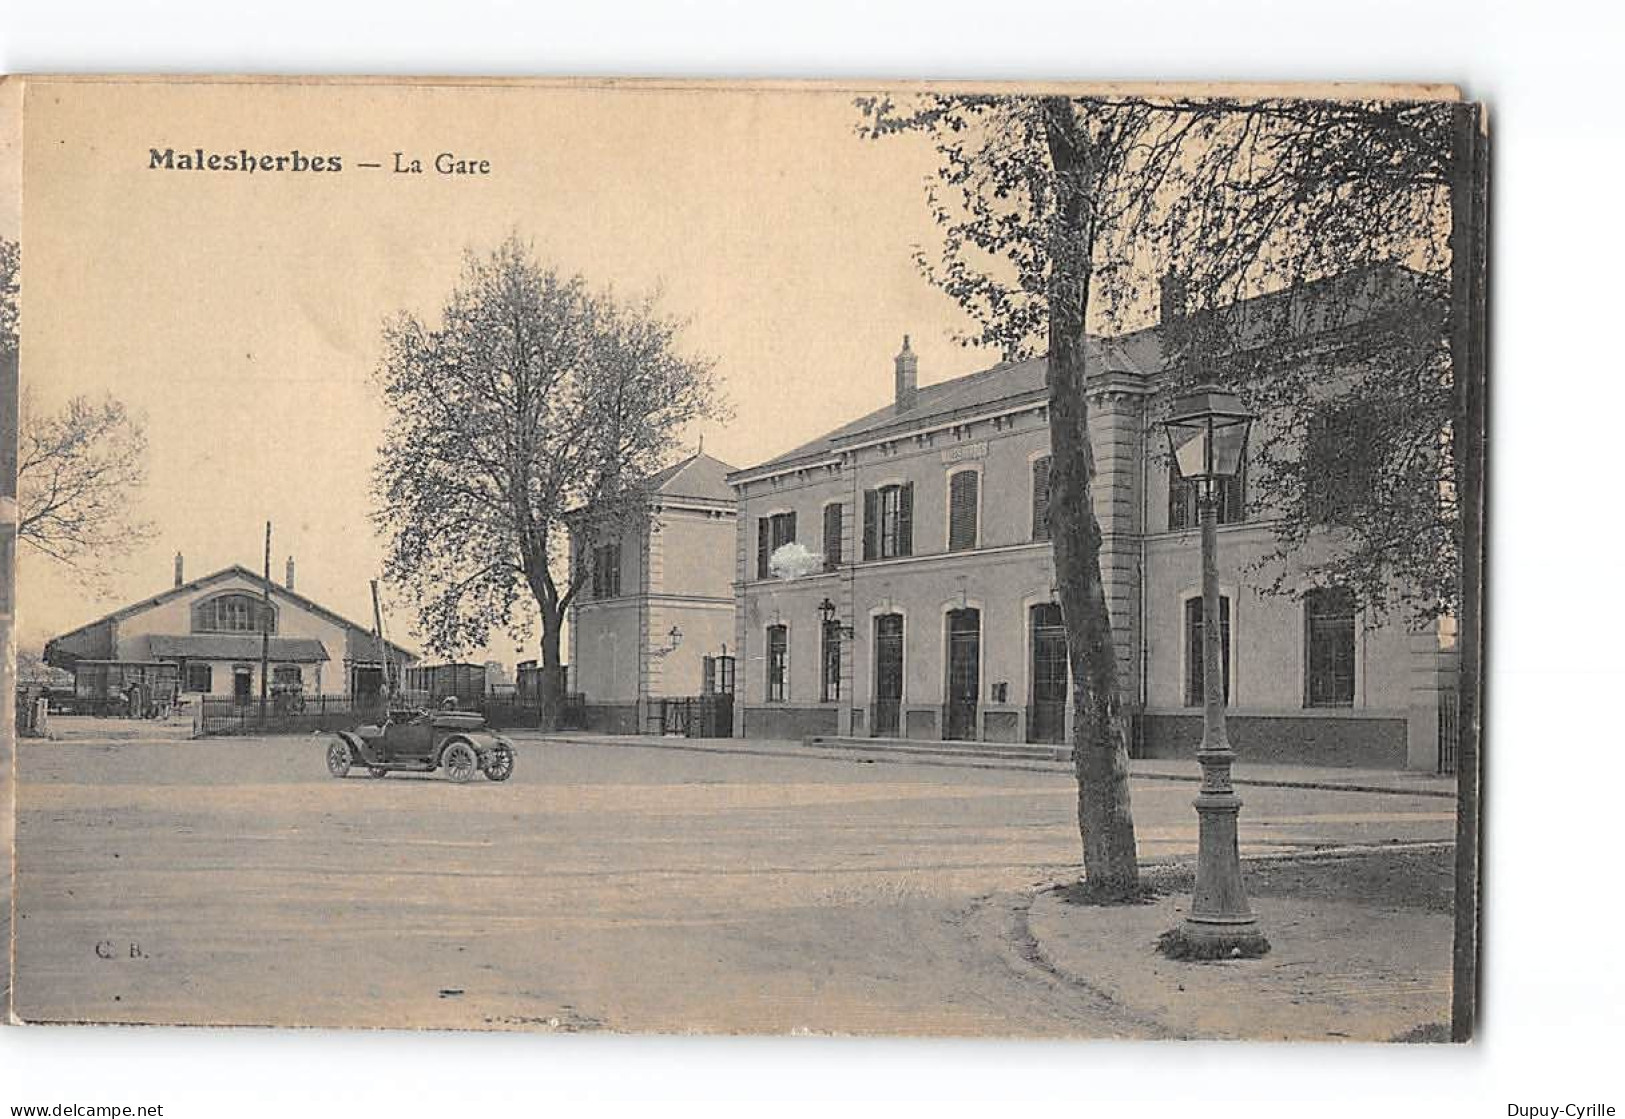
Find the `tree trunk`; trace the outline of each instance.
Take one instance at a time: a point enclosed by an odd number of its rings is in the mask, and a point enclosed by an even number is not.
[[[549,612],[544,609],[541,643],[541,669],[538,685],[539,712],[538,725],[543,731],[557,731],[560,727],[565,689],[564,670],[561,654],[561,615],[558,611]]]
[[[1099,559],[1101,532],[1090,498],[1094,471],[1086,395],[1085,334],[1093,241],[1091,181],[1085,159],[1087,139],[1079,130],[1071,103],[1062,98],[1046,102],[1047,135],[1057,183],[1059,222],[1056,251],[1052,252],[1049,301],[1049,418],[1052,448],[1050,521],[1057,585],[1065,625],[1073,684],[1073,752],[1078,791],[1078,819],[1087,885],[1098,899],[1137,895],[1139,879],[1117,661]]]

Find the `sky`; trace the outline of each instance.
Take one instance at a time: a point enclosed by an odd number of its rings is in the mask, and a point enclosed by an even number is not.
[[[24,184],[23,382],[36,407],[55,408],[72,395],[113,393],[145,418],[150,478],[136,504],[157,530],[97,596],[25,548],[19,567],[20,649],[170,586],[176,551],[191,578],[233,563],[260,568],[265,521],[273,521],[273,577],[295,556],[298,589],[350,618],[369,619],[368,581],[379,573],[383,547],[368,522],[370,477],[384,414],[374,382],[382,321],[400,309],[435,316],[467,250],[484,251],[515,231],[548,263],[629,296],[660,290],[662,309],[689,321],[682,348],[712,357],[735,418],[684,433],[720,459],[742,468],[806,441],[890,399],[893,356],[909,333],[924,384],[984,367],[998,356],[958,346],[961,313],[916,273],[913,247],[935,244],[923,192],[934,154],[919,138],[860,139],[851,91],[737,91],[675,88],[166,83],[131,80],[38,82],[27,87]],[[339,154],[348,166],[338,175],[165,171],[149,167],[151,148]],[[430,165],[438,153],[491,161],[489,175],[439,175]],[[502,638],[488,652],[507,663],[533,654]],[[430,168],[423,174],[395,174],[395,152]],[[409,615],[393,609],[390,633],[409,637]]]

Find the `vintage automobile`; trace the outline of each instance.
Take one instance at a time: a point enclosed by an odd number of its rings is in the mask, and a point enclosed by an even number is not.
[[[416,710],[391,712],[382,725],[361,725],[353,731],[338,731],[329,743],[326,756],[330,775],[342,779],[353,766],[365,767],[369,775],[378,779],[391,771],[430,772],[441,768],[452,781],[465,784],[481,771],[492,781],[505,781],[514,771],[514,750],[511,741],[486,729],[484,716],[474,712]]]

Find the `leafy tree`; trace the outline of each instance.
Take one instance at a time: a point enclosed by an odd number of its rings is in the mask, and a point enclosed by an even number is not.
[[[1256,565],[1272,591],[1297,595],[1316,586],[1345,586],[1373,616],[1396,611],[1413,623],[1456,611],[1459,601],[1458,481],[1451,437],[1455,407],[1451,318],[1464,304],[1452,298],[1453,132],[1461,106],[1452,102],[1270,100],[1180,103],[1167,110],[1187,122],[1170,189],[1160,192],[1139,230],[1142,252],[1178,272],[1188,299],[1189,328],[1176,339],[1185,377],[1224,380],[1268,420],[1255,428],[1248,480],[1272,514],[1276,547]],[[1307,550],[1304,544],[1329,528],[1336,548]]]
[[[966,311],[976,327],[964,341],[998,348],[1006,359],[1048,352],[1055,558],[1074,678],[1079,819],[1088,881],[1101,893],[1132,892],[1136,874],[1118,681],[1098,559],[1100,532],[1088,495],[1094,469],[1087,431],[1085,329],[1120,326],[1165,276],[1178,314],[1165,325],[1163,341],[1179,380],[1223,379],[1270,419],[1258,427],[1249,481],[1275,515],[1277,547],[1261,566],[1273,569],[1270,589],[1293,594],[1327,583],[1348,587],[1373,612],[1401,603],[1423,618],[1454,608],[1458,575],[1450,346],[1451,124],[1450,104],[944,95],[899,106],[886,96],[858,100],[864,135],[922,132],[934,142],[941,163],[926,196],[942,236],[939,255],[917,254],[923,273]],[[1339,547],[1305,560],[1302,544],[1330,523]]]
[[[1094,465],[1087,423],[1085,329],[1099,290],[1119,291],[1122,281],[1105,251],[1123,220],[1119,194],[1129,173],[1156,175],[1176,145],[1150,105],[1141,100],[929,95],[905,112],[887,98],[859,99],[864,134],[876,136],[912,131],[930,134],[942,163],[927,198],[943,237],[940,263],[918,257],[924,272],[968,313],[979,330],[968,341],[996,347],[1010,360],[1047,350],[1051,445],[1051,537],[1074,686],[1074,761],[1078,792],[1078,819],[1088,887],[1101,900],[1130,898],[1140,889],[1120,680],[1099,556],[1103,536],[1090,499]]]
[[[428,646],[445,655],[487,642],[494,627],[526,632],[529,617],[518,608],[528,595],[540,620],[542,725],[555,725],[562,693],[561,631],[567,608],[589,577],[592,542],[612,539],[644,512],[647,480],[671,455],[684,425],[719,408],[710,362],[677,353],[680,324],[657,313],[652,302],[626,303],[538,262],[528,247],[512,236],[489,255],[466,254],[462,274],[433,325],[405,311],[386,326],[378,381],[392,414],[374,473],[375,523],[388,537],[385,577],[408,590]],[[571,532],[578,541],[573,565],[568,559]]]

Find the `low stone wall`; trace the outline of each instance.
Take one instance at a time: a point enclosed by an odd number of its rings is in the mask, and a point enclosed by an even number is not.
[[[1398,717],[1312,717],[1235,715],[1226,718],[1227,733],[1242,762],[1319,765],[1352,768],[1405,769],[1407,758],[1407,721]],[[1202,735],[1202,717],[1198,712],[1187,715],[1148,714],[1141,716],[1143,731],[1138,756],[1149,758],[1193,758]]]
[[[839,711],[833,707],[818,707],[808,708],[771,706],[745,709],[743,717],[744,736],[748,738],[798,740],[811,736],[832,736],[839,733]]]
[[[588,704],[583,707],[583,729],[594,732],[623,735],[640,733],[637,704]]]

